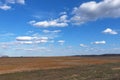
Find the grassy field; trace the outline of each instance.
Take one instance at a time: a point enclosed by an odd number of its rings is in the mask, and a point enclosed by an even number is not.
[[[120,80],[120,57],[47,57],[49,58],[46,57],[42,58],[0,58],[0,80]]]

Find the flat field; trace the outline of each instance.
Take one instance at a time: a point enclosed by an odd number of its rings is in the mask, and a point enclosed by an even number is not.
[[[0,58],[0,80],[120,80],[120,57],[118,56],[114,57],[110,56],[112,57],[29,57],[23,58],[25,57],[17,58]]]

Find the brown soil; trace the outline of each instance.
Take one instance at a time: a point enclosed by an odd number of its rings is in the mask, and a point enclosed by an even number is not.
[[[70,67],[82,65],[98,64],[111,63],[113,63],[120,62],[120,57],[38,57],[34,58],[36,57],[25,58],[21,57],[22,58],[0,58],[0,74],[11,73],[17,72],[28,71],[35,70],[50,69],[61,68]]]

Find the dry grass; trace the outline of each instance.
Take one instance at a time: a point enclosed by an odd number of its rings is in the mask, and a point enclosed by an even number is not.
[[[120,70],[114,70],[111,68],[120,66],[120,63],[106,63],[104,64],[100,64],[94,65],[96,64],[92,65],[94,64],[90,65],[81,65],[67,68],[53,69],[40,70],[30,71],[18,72],[6,74],[1,74],[0,76],[0,80],[120,80]]]
[[[35,58],[0,58],[0,74],[11,73],[18,72],[27,71],[38,70],[49,69],[64,68],[79,66],[84,65],[92,65],[99,64],[112,63],[116,63],[120,62],[120,57],[37,57]]]

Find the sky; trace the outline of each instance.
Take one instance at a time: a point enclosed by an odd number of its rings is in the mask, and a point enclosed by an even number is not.
[[[0,56],[6,56],[4,55],[11,56],[60,56],[79,55],[90,55],[97,54],[95,55],[110,53],[120,53],[120,0],[0,0]]]

